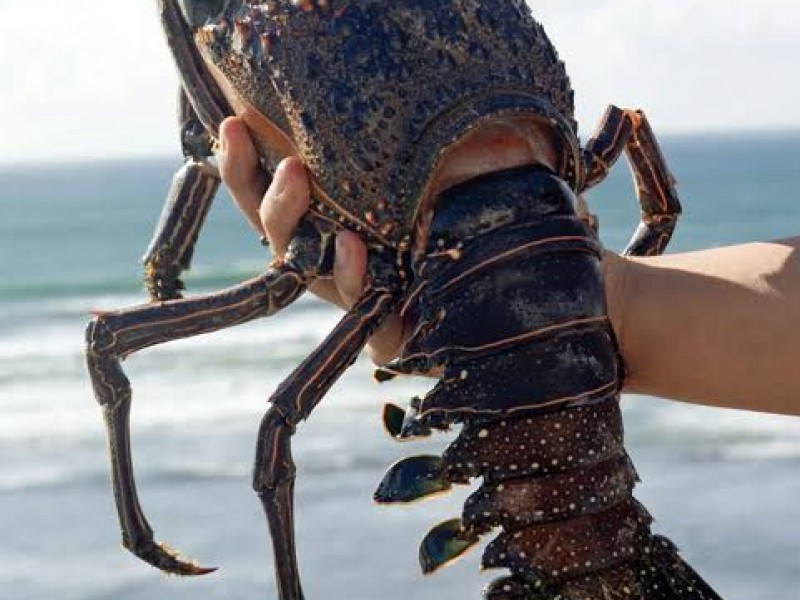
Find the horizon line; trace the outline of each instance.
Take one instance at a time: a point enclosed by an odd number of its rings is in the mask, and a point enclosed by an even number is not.
[[[173,154],[160,151],[149,153],[143,153],[100,155],[53,156],[36,159],[27,157],[19,160],[13,160],[8,161],[0,156],[0,171],[22,168],[84,167],[100,164],[156,162],[173,160],[178,161],[184,160],[179,147]],[[788,138],[800,136],[800,125],[757,128],[744,128],[693,130],[673,130],[657,134],[660,140],[666,141],[697,140],[701,138],[710,139],[765,138]],[[582,142],[586,141],[591,134],[580,136]]]

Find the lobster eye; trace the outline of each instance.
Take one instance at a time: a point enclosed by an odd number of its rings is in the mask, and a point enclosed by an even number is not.
[[[199,28],[218,18],[223,14],[230,0],[177,0],[189,26],[193,29]]]

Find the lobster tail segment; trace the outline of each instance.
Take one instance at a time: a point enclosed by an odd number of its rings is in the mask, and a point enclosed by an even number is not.
[[[723,600],[700,575],[679,556],[677,547],[668,539],[659,535],[653,536],[652,543],[648,549],[648,561],[643,561],[641,573],[643,589],[648,600]]]
[[[549,589],[548,591],[540,579],[535,582],[528,581],[515,577],[504,577],[495,580],[484,589],[483,596],[484,600],[549,600],[555,596]]]
[[[538,576],[543,572],[552,582],[560,582],[612,568],[622,563],[636,558],[640,548],[646,545],[649,534],[650,515],[639,503],[632,499],[603,512],[569,520],[550,522],[515,531],[505,531],[487,547],[482,560],[482,568],[508,568],[513,573],[523,577]]]
[[[551,521],[578,517],[606,510],[630,497],[636,480],[636,473],[626,453],[616,458],[602,462],[593,468],[575,470],[560,474],[536,477],[516,478],[496,483],[486,482],[467,499],[464,510],[464,521],[466,526],[483,534],[496,527],[513,530]]]
[[[634,566],[624,565],[597,575],[583,577],[572,581],[562,586],[554,586],[541,579],[529,580],[513,576],[500,578],[494,581],[485,588],[483,596],[485,600],[656,600],[655,596],[644,596],[638,583]]]
[[[723,600],[688,564],[681,559],[674,544],[664,536],[650,536],[639,557],[610,568],[579,576],[560,582],[544,573],[538,573],[534,570],[496,579],[484,591],[484,600]]]
[[[386,428],[396,439],[410,439],[458,424],[461,432],[440,457],[411,457],[392,466],[375,493],[377,502],[410,502],[480,478],[480,487],[469,497],[460,518],[437,525],[424,539],[419,552],[423,570],[430,573],[461,556],[485,534],[499,533],[483,552],[482,568],[510,570],[486,589],[486,600],[719,600],[718,596],[679,558],[673,545],[651,533],[652,516],[632,495],[638,476],[625,448],[619,397],[624,372],[605,304],[600,249],[595,233],[577,217],[575,195],[559,178],[541,167],[528,166],[487,175],[452,187],[438,197],[427,231],[426,246],[413,258],[414,284],[403,310],[412,323],[399,360],[388,367],[384,378],[397,374],[432,373],[440,379],[428,394],[412,400],[407,411],[392,405],[383,412]]]

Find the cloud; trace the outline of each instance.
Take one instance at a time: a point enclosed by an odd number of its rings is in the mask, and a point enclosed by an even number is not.
[[[176,80],[170,59],[160,33],[154,2],[109,3],[97,0],[80,0],[67,3],[62,0],[4,0],[0,5],[0,22],[5,23],[0,58],[0,71],[3,75],[0,91],[0,107],[4,128],[0,161],[137,154],[167,151],[166,135],[175,138],[174,111]]]
[[[800,127],[800,87],[796,64],[800,49],[800,2],[785,0],[551,0],[531,0],[534,13],[542,21],[568,65],[578,100],[578,114],[584,134],[591,130],[608,103],[645,108],[658,131],[687,131]],[[0,4],[0,22],[5,23],[0,58],[0,113],[4,122],[0,162],[96,157],[178,153],[174,116],[176,78],[160,32],[154,1],[110,3],[106,0],[3,0]]]
[[[796,58],[800,49],[800,3],[788,0],[763,0],[757,3],[741,0],[574,0],[540,0],[531,3],[535,13],[540,17],[568,65],[577,95],[579,115],[590,127],[608,102],[645,108],[657,130],[684,131],[799,127],[800,120],[800,83],[796,74]]]

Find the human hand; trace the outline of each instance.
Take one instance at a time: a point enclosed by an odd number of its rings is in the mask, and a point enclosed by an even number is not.
[[[257,152],[242,119],[233,117],[225,120],[220,127],[221,152],[220,159],[220,172],[237,205],[257,232],[267,237],[275,257],[282,257],[285,253],[292,233],[301,217],[307,212],[310,200],[310,192],[306,170],[299,159],[291,157],[281,161],[269,186],[268,177],[260,167]],[[346,310],[356,303],[364,289],[367,258],[366,246],[355,233],[345,230],[337,234],[333,278],[314,282],[309,289],[317,296]],[[390,316],[369,341],[368,351],[375,364],[383,364],[398,356],[403,337],[403,326],[401,317],[395,314]]]
[[[276,256],[283,257],[292,233],[299,220],[308,210],[310,195],[307,173],[298,158],[286,158],[277,168],[271,184],[259,165],[258,155],[245,124],[241,119],[233,117],[224,121],[220,128],[222,147],[220,168],[223,179],[230,189],[236,203],[259,234],[267,237]],[[498,121],[478,129],[447,149],[431,185],[433,194],[481,174],[533,163],[542,164],[552,169],[556,161],[554,146],[548,128],[525,122],[518,122],[512,119]],[[363,291],[366,268],[366,247],[355,233],[345,230],[337,235],[333,279],[316,281],[310,288],[316,295],[347,310],[358,300]],[[367,348],[376,364],[384,364],[398,355],[404,338],[404,325],[399,315],[392,315],[372,337]]]

